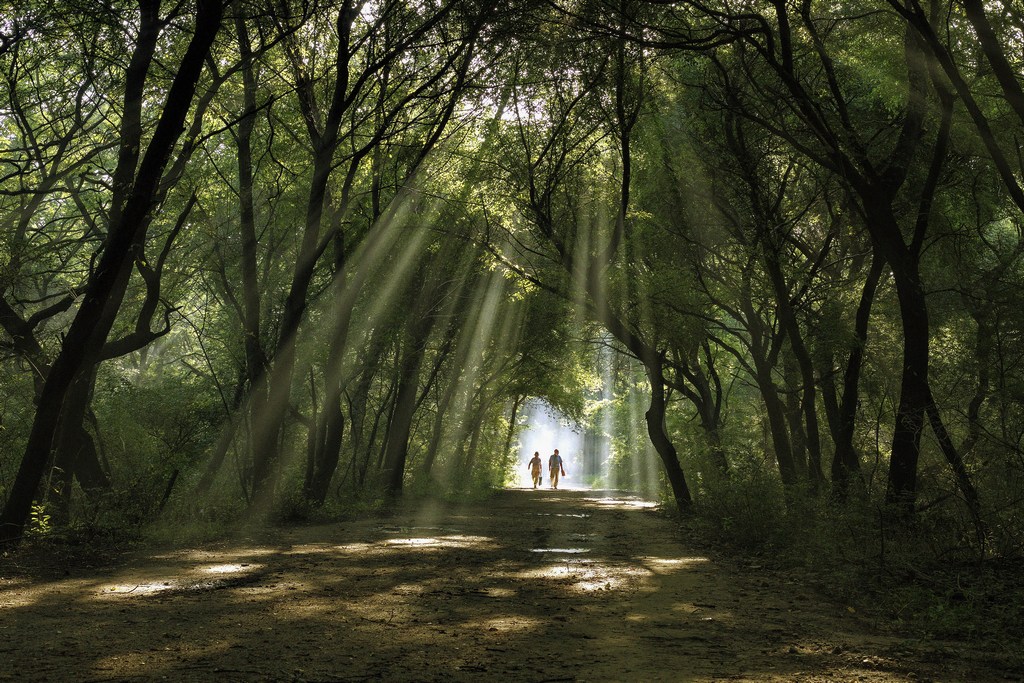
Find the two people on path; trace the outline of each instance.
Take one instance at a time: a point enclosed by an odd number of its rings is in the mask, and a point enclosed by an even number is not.
[[[551,484],[551,488],[557,489],[560,475],[565,477],[565,472],[562,459],[557,448],[548,459],[548,466]],[[531,471],[533,482],[533,487],[535,490],[542,481],[542,461],[539,452],[535,451],[533,458],[529,461],[528,466]]]

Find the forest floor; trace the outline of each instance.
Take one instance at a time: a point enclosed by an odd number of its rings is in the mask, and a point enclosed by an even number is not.
[[[1021,672],[1001,669],[997,656],[957,642],[921,641],[902,635],[810,587],[796,575],[694,550],[677,523],[657,514],[649,504],[619,492],[507,490],[484,502],[461,505],[433,503],[380,518],[338,524],[272,529],[252,538],[169,551],[140,552],[101,568],[50,567],[46,572],[14,557],[0,564],[0,680],[39,681],[221,680],[226,681],[680,681],[921,682],[1021,680]]]

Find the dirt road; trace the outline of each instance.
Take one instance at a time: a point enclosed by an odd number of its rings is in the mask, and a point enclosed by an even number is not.
[[[462,507],[434,505],[377,520],[279,530],[259,542],[240,542],[139,557],[116,569],[47,580],[22,576],[0,578],[0,680],[27,681],[215,680],[234,681],[854,681],[879,682],[1004,680],[983,656],[947,643],[923,643],[876,632],[863,618],[784,575],[703,556],[688,549],[680,529],[635,498],[585,491],[511,490],[485,503]]]

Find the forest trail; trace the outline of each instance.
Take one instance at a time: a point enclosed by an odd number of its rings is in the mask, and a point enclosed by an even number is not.
[[[211,680],[226,681],[855,681],[859,682],[1003,680],[997,671],[985,670],[985,657],[950,644],[913,642],[875,631],[865,619],[781,573],[688,551],[678,525],[654,513],[645,502],[615,492],[506,490],[484,503],[428,508],[349,523],[271,530],[262,538],[137,557],[115,568],[46,580],[8,575],[0,579],[0,680],[33,681]]]

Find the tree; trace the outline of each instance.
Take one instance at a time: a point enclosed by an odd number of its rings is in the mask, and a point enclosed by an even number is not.
[[[206,59],[220,26],[223,7],[219,0],[197,0],[193,33],[179,63],[154,132],[142,155],[141,113],[144,93],[159,35],[159,2],[140,2],[139,37],[125,76],[124,103],[117,168],[114,174],[107,232],[102,253],[86,287],[85,295],[40,393],[36,415],[18,474],[0,519],[0,541],[9,542],[18,538],[30,512],[32,501],[50,456],[54,438],[68,392],[76,381],[95,364],[121,304],[134,261],[140,251],[161,179],[172,149],[180,134]]]

